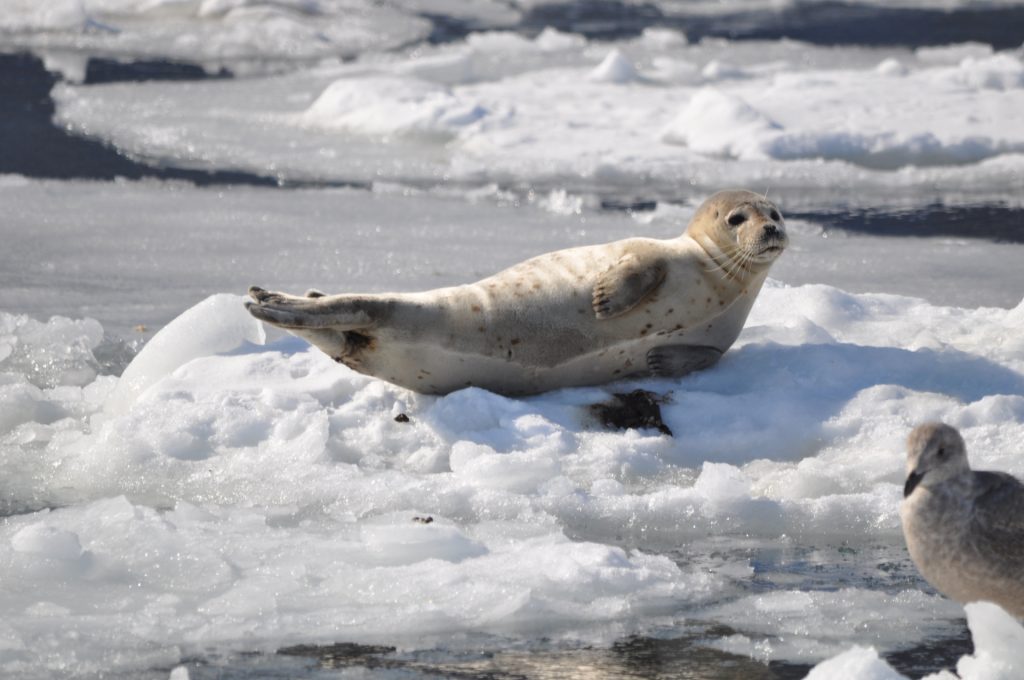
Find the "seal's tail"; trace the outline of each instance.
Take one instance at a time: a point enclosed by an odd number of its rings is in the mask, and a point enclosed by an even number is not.
[[[253,316],[261,320],[286,329],[313,329],[358,330],[372,328],[379,322],[380,301],[368,296],[348,295],[325,295],[316,291],[304,297],[269,291],[253,286],[248,291],[252,300],[246,301],[246,307]]]

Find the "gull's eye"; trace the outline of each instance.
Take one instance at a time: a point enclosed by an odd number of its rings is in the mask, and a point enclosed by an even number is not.
[[[771,219],[777,221],[781,219],[781,218],[780,214],[775,210],[771,210],[770,215]]]
[[[742,213],[735,213],[728,218],[728,223],[733,226],[737,226],[741,224],[746,221],[747,217]]]

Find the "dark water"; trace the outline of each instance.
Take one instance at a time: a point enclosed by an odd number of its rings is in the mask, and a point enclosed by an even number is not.
[[[998,242],[1024,243],[1024,209],[1005,205],[974,205],[950,207],[938,203],[909,210],[883,211],[864,208],[839,211],[798,212],[787,215],[822,224],[826,229],[837,229],[883,236],[929,236],[982,238]]]
[[[104,144],[74,136],[52,122],[55,106],[49,92],[59,78],[46,71],[41,60],[29,54],[0,54],[0,173],[18,174],[33,178],[111,180],[118,177],[130,179],[147,178],[188,181],[198,185],[235,184],[275,186],[276,180],[247,173],[217,170],[206,171],[169,167],[160,167],[135,161]],[[91,59],[88,71],[97,82],[109,82],[113,80],[198,77],[193,67],[167,64],[159,67],[150,62],[106,68],[111,62]]]
[[[821,45],[848,45],[917,47],[974,41],[991,44],[996,50],[1020,47],[1023,38],[1024,7],[959,8],[948,10],[821,2],[797,3],[790,7],[711,15],[685,15],[686,2],[677,3],[677,13],[667,13],[655,5],[606,0],[538,5],[526,13],[520,29],[538,31],[547,26],[582,34],[595,39],[616,39],[636,36],[649,27],[666,27],[682,30],[694,43],[707,36],[739,40],[776,40],[784,38]]]

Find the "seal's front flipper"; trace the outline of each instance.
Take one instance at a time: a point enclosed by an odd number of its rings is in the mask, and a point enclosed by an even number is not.
[[[666,345],[653,348],[647,352],[647,361],[648,369],[653,376],[660,377],[680,377],[692,372],[706,368],[716,363],[722,355],[721,351],[714,347],[697,345]]]
[[[302,297],[267,291],[258,287],[251,287],[248,292],[253,301],[246,301],[246,307],[253,316],[264,321],[290,330],[303,329],[326,329],[352,330],[368,328],[376,325],[372,312],[381,305],[375,300],[361,296],[339,295],[328,296],[316,294]]]
[[[607,319],[622,315],[640,303],[660,285],[666,276],[666,267],[664,262],[657,258],[637,256],[631,252],[623,256],[611,267],[599,276],[593,290],[592,305],[597,319]]]

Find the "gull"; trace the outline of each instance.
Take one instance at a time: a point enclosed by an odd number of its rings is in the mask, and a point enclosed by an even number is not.
[[[957,429],[942,423],[926,423],[914,429],[908,439],[907,477],[900,511],[904,535],[912,560],[927,581],[949,598],[964,603],[982,600],[996,603],[1018,618],[1024,617],[1024,484],[1009,474],[989,471],[971,471],[964,442]]]

